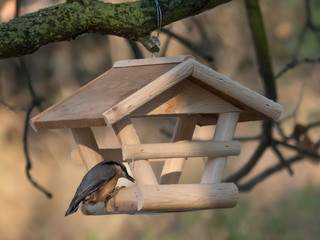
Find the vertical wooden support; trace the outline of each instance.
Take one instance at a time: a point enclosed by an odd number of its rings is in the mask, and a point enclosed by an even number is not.
[[[90,169],[98,163],[104,160],[103,159],[102,155],[99,153],[99,149],[92,131],[91,128],[72,128],[72,133],[75,139],[77,145],[84,164],[88,171]]]
[[[233,139],[234,134],[240,113],[238,112],[233,112],[231,113],[224,113],[220,114],[217,122],[214,136],[213,141],[229,141]],[[201,183],[216,183],[221,182],[223,173],[227,159],[227,157],[218,157],[216,158],[208,158],[206,163],[205,170],[202,177]]]
[[[177,184],[179,181],[184,163],[186,158],[170,158],[165,161],[164,167],[163,167],[160,179],[160,184]],[[171,142],[175,142],[188,140],[192,140],[193,133],[197,122],[197,116],[190,116],[185,115],[185,116],[180,117],[177,122],[175,128]]]
[[[140,140],[130,119],[128,118],[123,118],[123,119],[119,121],[113,125],[113,128],[116,134],[121,145],[138,144],[140,144]],[[134,162],[133,169],[131,169],[138,184],[145,185],[157,185],[158,183],[148,160],[137,160],[135,161]]]

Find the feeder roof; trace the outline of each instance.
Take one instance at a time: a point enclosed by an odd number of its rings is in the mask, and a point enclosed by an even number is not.
[[[181,90],[192,93],[192,91],[198,89],[193,99],[186,97],[183,109],[175,112],[167,107],[158,115],[200,114],[198,125],[215,123],[218,112],[235,111],[241,111],[239,121],[247,121],[267,119],[277,119],[281,114],[282,109],[281,105],[251,90],[204,65],[198,62],[191,56],[181,56],[177,57],[170,57],[120,61],[115,63],[111,69],[87,84],[66,99],[56,104],[34,117],[31,121],[34,130],[87,127],[111,125],[126,116],[142,117],[153,111],[155,102],[151,102],[158,98],[163,102],[168,101]],[[206,112],[189,111],[186,105],[191,105],[199,100],[199,105],[192,108],[201,109],[200,105],[206,102],[209,108],[217,103],[228,110],[217,109]],[[181,83],[186,84],[177,89],[173,89]],[[163,95],[172,89],[171,93]],[[145,106],[144,111],[138,111]],[[210,101],[211,95],[214,100]]]

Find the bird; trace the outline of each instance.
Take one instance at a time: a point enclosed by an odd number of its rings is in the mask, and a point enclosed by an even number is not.
[[[120,189],[115,187],[119,178],[123,177],[133,182],[136,180],[129,175],[125,166],[121,163],[115,161],[109,160],[104,160],[93,167],[86,173],[77,189],[75,194],[65,214],[65,216],[75,213],[78,209],[81,202],[88,203],[106,202],[117,194]]]

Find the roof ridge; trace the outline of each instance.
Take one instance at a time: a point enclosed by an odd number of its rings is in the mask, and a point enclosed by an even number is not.
[[[141,59],[121,60],[114,63],[113,68],[128,67],[140,66],[147,65],[155,65],[164,64],[177,63],[181,63],[191,58],[191,59],[195,59],[193,56],[189,55],[183,55],[181,56],[163,57],[149,58]]]

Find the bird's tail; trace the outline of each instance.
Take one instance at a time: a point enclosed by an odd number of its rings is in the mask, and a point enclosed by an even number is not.
[[[65,214],[65,216],[67,216],[74,213],[78,210],[80,203],[77,203],[76,205],[76,203],[72,201],[70,204],[70,205]]]

